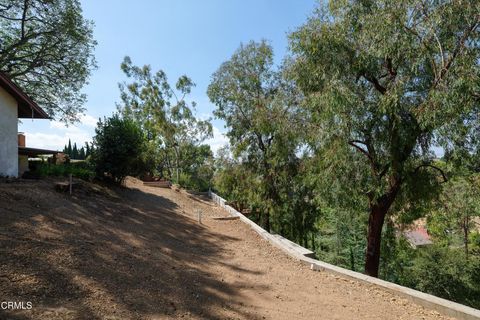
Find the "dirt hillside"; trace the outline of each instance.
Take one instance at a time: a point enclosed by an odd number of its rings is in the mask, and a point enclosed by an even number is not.
[[[16,301],[31,302],[33,306],[30,310],[0,310],[0,319],[111,319],[374,319],[445,319],[439,315],[379,289],[325,273],[312,271],[268,244],[240,221],[218,221],[211,218],[227,214],[204,198],[191,196],[173,190],[144,187],[138,180],[128,179],[126,188],[113,188],[82,182],[77,185],[73,196],[55,191],[55,180],[0,182],[0,301]],[[196,221],[197,209],[203,213],[203,225]]]

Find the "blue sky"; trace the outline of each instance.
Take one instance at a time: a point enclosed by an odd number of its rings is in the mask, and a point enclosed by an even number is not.
[[[209,102],[206,92],[212,74],[221,64],[229,58],[242,42],[265,39],[269,40],[273,47],[278,63],[286,53],[288,45],[287,34],[303,24],[316,6],[316,0],[140,0],[136,1],[116,0],[81,0],[85,18],[95,21],[94,36],[98,43],[95,54],[99,69],[93,71],[89,84],[83,89],[88,98],[86,114],[81,117],[81,123],[67,127],[55,121],[39,120],[24,120],[18,130],[26,133],[28,146],[41,148],[62,149],[69,138],[78,144],[91,141],[97,118],[110,115],[116,110],[115,103],[120,101],[118,83],[126,80],[119,67],[125,55],[129,55],[136,65],[150,64],[155,71],[161,69],[166,72],[171,83],[174,84],[179,76],[187,74],[197,85],[192,92],[191,99],[197,102],[197,115],[201,117],[212,116],[214,106]],[[213,120],[215,137],[208,141],[214,150],[227,142],[226,138],[222,135],[226,130],[222,121]]]

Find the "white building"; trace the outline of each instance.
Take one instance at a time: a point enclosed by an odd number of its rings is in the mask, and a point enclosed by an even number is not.
[[[18,120],[20,118],[26,118],[49,119],[47,113],[43,110],[4,74],[0,72],[0,176],[17,177],[19,174]]]

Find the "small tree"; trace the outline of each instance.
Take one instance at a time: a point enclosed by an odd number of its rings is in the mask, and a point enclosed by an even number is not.
[[[121,183],[126,176],[140,174],[143,168],[142,162],[145,144],[144,136],[140,128],[133,120],[121,118],[116,114],[109,118],[105,118],[103,122],[100,120],[96,129],[96,135],[93,140],[93,149],[92,160],[95,165],[97,177],[109,176],[117,183]]]

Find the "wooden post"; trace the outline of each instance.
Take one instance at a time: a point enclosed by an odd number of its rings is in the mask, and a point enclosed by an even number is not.
[[[72,178],[72,174],[70,174],[69,177],[69,192],[71,196],[72,194],[72,182],[73,184]]]
[[[201,210],[197,210],[198,216],[198,220],[199,224],[202,224],[201,218],[202,220],[202,214]]]

